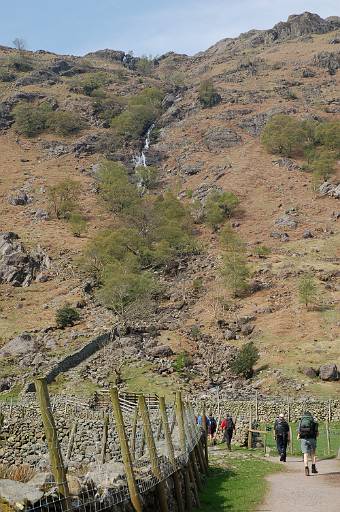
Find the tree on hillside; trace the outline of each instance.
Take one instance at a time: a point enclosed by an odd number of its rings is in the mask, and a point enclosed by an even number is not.
[[[212,107],[218,104],[221,100],[221,96],[216,90],[212,81],[210,80],[203,80],[200,85],[198,94],[200,102],[203,108],[207,108]]]
[[[266,125],[262,133],[261,141],[268,151],[272,153],[278,153],[288,157],[295,153],[299,153],[303,151],[307,140],[307,133],[300,121],[288,115],[279,114],[272,117]]]
[[[317,288],[316,283],[314,277],[310,274],[304,274],[300,279],[298,285],[298,290],[300,302],[304,304],[306,308],[315,300],[317,292]]]
[[[234,297],[240,297],[245,294],[249,286],[248,281],[250,275],[250,271],[247,265],[245,253],[245,247],[244,243],[232,229],[231,227],[227,225],[222,229],[220,236],[220,242],[223,249],[222,264],[220,270],[221,275],[224,283]]]
[[[232,362],[231,367],[232,371],[238,375],[240,375],[248,379],[252,377],[254,373],[254,367],[259,359],[259,353],[257,348],[252,341],[245,344],[239,351],[234,361]]]
[[[22,38],[16,37],[13,41],[13,46],[20,52],[25,50],[26,48],[26,44],[24,39]]]
[[[237,196],[233,193],[228,191],[224,192],[216,190],[211,192],[208,197],[205,204],[204,211],[205,215],[205,219],[207,223],[212,229],[216,230],[220,224],[222,224],[226,219],[230,217],[239,204],[239,200]]]

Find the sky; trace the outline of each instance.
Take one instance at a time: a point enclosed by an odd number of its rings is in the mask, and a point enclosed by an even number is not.
[[[12,46],[12,41],[17,37],[25,39],[27,49],[35,50],[42,49],[64,54],[82,55],[88,52],[106,48],[128,51],[133,51],[135,55],[160,55],[168,51],[173,51],[191,55],[207,48],[221,39],[228,37],[234,37],[253,28],[262,29],[271,28],[276,22],[286,20],[289,15],[309,11],[324,17],[340,14],[339,0],[96,0],[17,0],[13,3],[6,0],[0,0],[0,44]]]

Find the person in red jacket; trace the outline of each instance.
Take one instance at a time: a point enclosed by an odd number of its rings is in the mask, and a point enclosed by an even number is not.
[[[230,414],[227,414],[226,418],[223,419],[220,425],[220,428],[223,433],[223,440],[226,442],[228,450],[231,451],[231,443],[233,435],[236,430],[235,424]]]

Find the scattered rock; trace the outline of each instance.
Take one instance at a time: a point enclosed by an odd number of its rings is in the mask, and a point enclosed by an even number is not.
[[[314,236],[310,230],[305,230],[303,234],[303,238],[306,239],[314,238]]]
[[[0,350],[0,354],[4,356],[8,356],[20,355],[34,352],[36,345],[34,338],[28,332],[24,332],[11,340],[6,343]]]
[[[9,197],[8,202],[13,205],[17,206],[18,205],[26,205],[32,202],[32,198],[28,195],[26,191],[20,190],[14,194]]]
[[[336,72],[340,67],[340,53],[329,52],[323,51],[314,56],[313,63],[314,65],[322,68],[326,68],[331,75],[334,75]]]
[[[152,348],[148,351],[151,356],[154,357],[168,357],[173,355],[173,351],[172,350],[169,346],[165,345],[160,345],[162,346],[157,346]]]
[[[273,160],[272,163],[277,166],[282,168],[283,167],[290,171],[301,171],[301,167],[293,160],[289,158],[284,157],[277,160]]]
[[[15,507],[20,510],[26,508],[27,503],[33,505],[41,499],[43,495],[43,492],[38,490],[36,487],[32,486],[27,483],[23,483],[16,481],[6,479],[2,479],[0,482],[0,495],[2,500],[9,505]]]
[[[333,184],[329,182],[324,182],[319,188],[319,192],[322,196],[327,195],[335,198],[340,199],[340,183],[336,185]]]
[[[319,372],[319,376],[321,380],[326,381],[335,381],[339,380],[339,375],[338,370],[336,364],[325,364],[320,367]]]
[[[204,137],[204,141],[208,148],[212,150],[216,150],[228,148],[232,147],[241,143],[242,139],[236,132],[228,128],[222,127],[212,127],[205,132]]]
[[[283,215],[283,216],[279,218],[275,221],[275,225],[282,227],[288,227],[293,229],[297,227],[297,221],[294,219],[289,215]]]
[[[307,367],[303,369],[303,373],[307,376],[311,378],[316,378],[318,375],[318,371],[315,369],[311,367]]]

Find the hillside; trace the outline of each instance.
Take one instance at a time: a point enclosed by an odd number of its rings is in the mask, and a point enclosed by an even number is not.
[[[326,364],[340,364],[339,331],[339,193],[322,194],[305,168],[303,155],[284,156],[269,153],[259,139],[262,131],[274,114],[286,114],[295,119],[329,122],[340,119],[339,70],[340,18],[322,19],[307,12],[265,31],[251,31],[235,39],[224,39],[206,51],[191,57],[169,53],[152,62],[113,50],[103,50],[80,57],[55,55],[47,52],[29,52],[0,47],[0,159],[1,233],[16,232],[25,248],[16,249],[20,254],[4,268],[3,247],[20,241],[10,238],[0,243],[0,388],[6,396],[20,392],[35,374],[48,371],[56,361],[116,326],[121,337],[69,372],[60,375],[54,388],[88,395],[112,379],[120,361],[128,361],[122,371],[130,389],[156,391],[175,385],[194,392],[218,385],[230,393],[257,389],[266,394],[311,394],[327,396],[337,393],[340,384],[305,375],[304,370]],[[219,272],[222,254],[218,229],[213,229],[203,222],[195,222],[193,232],[201,250],[174,258],[166,270],[152,269],[165,289],[151,315],[124,325],[98,298],[94,284],[82,261],[87,246],[103,228],[116,229],[117,214],[112,215],[98,192],[98,168],[105,158],[124,163],[133,183],[136,173],[134,158],[140,154],[152,123],[145,124],[137,137],[117,141],[110,123],[129,107],[128,99],[149,88],[163,90],[163,99],[150,134],[150,147],[145,148],[146,162],[159,170],[156,196],[169,189],[197,215],[212,189],[234,192],[240,203],[229,221],[235,233],[245,242],[252,292],[233,299]],[[75,114],[68,134],[61,134],[54,124],[30,137],[18,133],[14,112],[23,102],[33,106],[48,105],[50,117],[61,111]],[[68,178],[80,184],[76,198],[88,228],[76,237],[69,222],[51,213],[49,189]],[[234,375],[229,366],[239,347],[252,339],[260,351],[257,374],[248,382]],[[318,292],[312,308],[299,303],[298,282],[306,272],[313,274]],[[56,328],[55,313],[66,302],[76,307],[81,317],[72,327]],[[210,108],[201,107],[198,89],[205,80],[212,82],[220,100]],[[339,185],[340,170],[338,161],[330,182]],[[191,363],[185,369],[183,352]],[[13,265],[18,275],[12,279]]]

